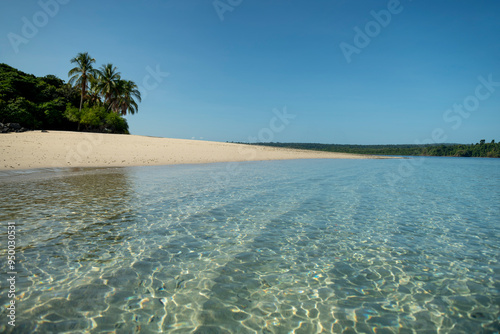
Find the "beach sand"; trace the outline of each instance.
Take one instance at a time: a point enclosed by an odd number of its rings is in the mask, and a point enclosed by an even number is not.
[[[31,131],[29,132],[0,134],[0,170],[72,167],[109,167],[155,165],[186,164],[212,163],[217,162],[304,159],[359,159],[382,158],[375,156],[310,151],[206,141],[176,139],[130,135],[88,133],[61,131]]]

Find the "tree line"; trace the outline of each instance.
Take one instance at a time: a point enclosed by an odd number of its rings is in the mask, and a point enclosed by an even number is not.
[[[80,53],[69,62],[75,66],[68,71],[69,83],[53,75],[38,77],[31,74],[27,74],[6,64],[0,64],[0,123],[20,123],[23,127],[34,130],[39,129],[69,130],[117,133],[129,133],[127,120],[123,116],[137,113],[141,96],[137,86],[133,81],[122,79],[121,74],[113,64],[105,64],[98,68],[94,68],[95,59],[87,53]]]
[[[277,147],[300,149],[346,153],[378,155],[416,156],[438,156],[461,157],[483,157],[500,158],[500,143],[496,143],[494,139],[488,144],[483,138],[479,143],[471,144],[439,144],[417,145],[348,145],[330,144],[308,143],[257,143],[252,145],[259,145]]]

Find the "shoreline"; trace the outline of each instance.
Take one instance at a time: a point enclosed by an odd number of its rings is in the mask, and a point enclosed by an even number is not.
[[[62,131],[28,131],[30,132],[0,134],[0,171],[47,168],[84,167],[117,167],[163,165],[196,164],[229,162],[306,159],[395,159],[393,157],[301,150],[241,144],[144,136]]]

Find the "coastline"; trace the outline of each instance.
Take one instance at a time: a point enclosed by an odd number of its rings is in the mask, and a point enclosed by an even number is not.
[[[229,143],[142,136],[61,131],[28,131],[30,132],[0,134],[0,170],[16,170],[46,168],[83,167],[114,167],[160,165],[189,164],[275,160],[306,159],[392,159],[392,157],[326,152],[280,148]]]

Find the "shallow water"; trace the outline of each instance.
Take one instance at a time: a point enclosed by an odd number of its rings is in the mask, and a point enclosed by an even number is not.
[[[0,217],[3,238],[0,256],[2,263],[7,263],[7,222],[15,222],[17,231],[16,327],[9,326],[6,319],[9,300],[2,278],[0,332],[28,333],[32,332],[205,333],[498,333],[500,329],[500,159],[427,158],[423,160],[315,160],[258,162],[179,166],[96,169],[67,169],[0,173]]]

